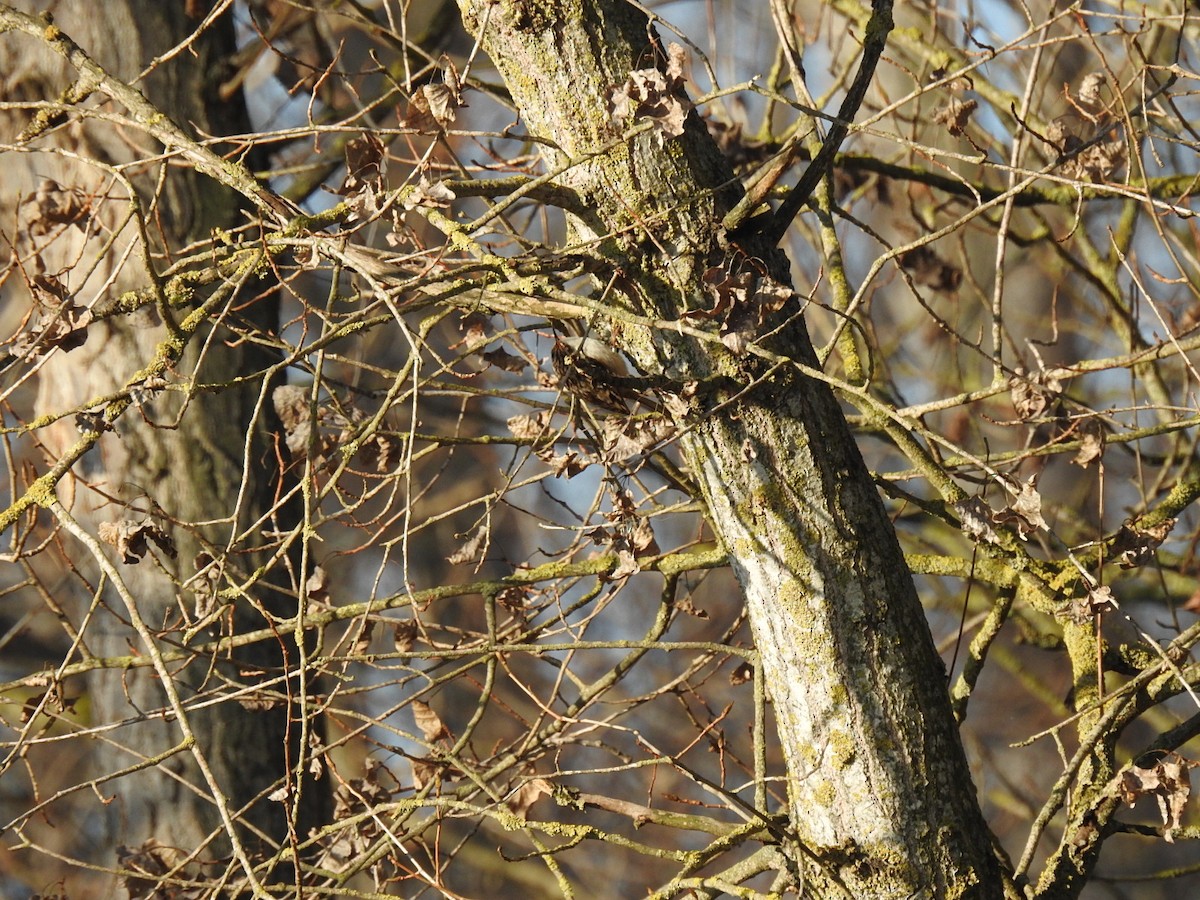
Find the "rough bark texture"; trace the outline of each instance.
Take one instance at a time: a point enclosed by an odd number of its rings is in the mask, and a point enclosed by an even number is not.
[[[699,281],[705,269],[731,258],[718,247],[718,223],[740,193],[726,164],[694,114],[683,137],[662,140],[652,132],[625,139],[606,111],[607,92],[634,70],[664,65],[646,18],[629,4],[555,0],[459,0],[465,20],[501,72],[530,132],[547,141],[549,166],[573,165],[558,178],[595,214],[572,223],[577,238],[605,236],[599,250],[628,276],[618,334],[623,348],[643,366],[676,381],[724,379],[756,388],[723,407],[732,391],[702,394],[705,411],[687,419],[686,455],[745,593],[790,772],[791,817],[807,896],[918,897],[1000,896],[1001,878],[951,715],[944,673],[892,528],[830,388],[787,367],[773,373],[755,356],[735,358],[713,342],[700,343],[675,330],[639,327],[633,319],[676,321],[685,308],[708,308]],[[815,368],[815,356],[799,319],[766,342],[768,350]],[[771,247],[750,245],[743,249],[777,278],[786,279],[786,264]]]
[[[179,620],[180,606],[190,611],[196,599],[184,582],[196,574],[195,557],[201,549],[234,547],[231,564],[245,572],[254,566],[233,536],[265,510],[275,485],[265,441],[247,441],[247,434],[262,429],[259,384],[209,392],[166,391],[139,410],[131,407],[59,485],[60,500],[93,535],[100,522],[143,521],[156,504],[179,552],[173,561],[159,553],[167,575],[151,559],[117,568],[150,628]],[[128,189],[108,166],[123,166],[150,224],[155,253],[171,252],[240,221],[235,195],[182,165],[165,170],[160,160],[128,167],[136,159],[152,160],[162,149],[136,128],[111,120],[120,107],[94,99],[82,103],[110,120],[68,111],[65,123],[33,140],[28,154],[6,154],[0,204],[29,276],[38,272],[35,254],[68,285],[74,302],[100,311],[126,291],[148,285],[147,265],[162,270],[169,260],[160,254],[148,261],[131,219]],[[141,81],[134,81],[150,62],[189,37],[200,22],[186,17],[183,3],[74,1],[16,4],[31,13],[53,6],[56,25],[116,76],[129,81],[184,128],[209,135],[244,130],[244,108],[215,98],[221,62],[233,49],[229,15]],[[188,720],[233,814],[270,841],[287,843],[286,804],[264,799],[296,762],[298,727],[283,707],[257,712],[228,699],[189,711]],[[150,839],[191,852],[219,836],[207,855],[228,853],[217,812],[192,753],[183,750],[134,777],[105,782],[99,790],[114,799],[83,827],[98,859],[110,864],[117,843],[135,847]],[[152,309],[91,324],[83,347],[53,353],[41,370],[36,405],[39,414],[63,413],[97,398],[111,397],[158,354],[168,333]],[[179,724],[160,713],[167,701],[151,669],[99,672],[89,686],[93,724],[124,723],[96,743],[98,774],[112,774],[180,744]],[[58,99],[77,76],[61,58],[27,35],[4,36],[2,99]],[[229,332],[219,327],[197,331],[173,371],[180,387],[195,373],[197,382],[220,382],[267,367],[272,359],[246,343],[228,347]],[[175,673],[185,703],[205,691],[248,683],[258,670],[278,675],[286,651],[281,641],[219,662],[203,658]],[[102,657],[144,653],[114,592],[106,590],[83,635],[87,653]],[[30,198],[45,178],[87,200],[94,209],[86,222],[40,234],[28,227],[36,213]],[[71,417],[36,432],[49,466],[80,438]],[[29,120],[3,112],[0,130],[10,144]],[[262,617],[246,598],[233,614],[262,626]],[[21,295],[21,278],[9,277],[7,303]],[[253,603],[271,606],[279,599],[260,590]],[[250,316],[271,314],[263,303]],[[319,816],[319,799],[309,809]]]

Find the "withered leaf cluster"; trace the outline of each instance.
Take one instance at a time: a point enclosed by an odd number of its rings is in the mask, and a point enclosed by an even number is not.
[[[731,266],[712,266],[701,276],[705,290],[714,305],[706,310],[693,310],[684,314],[689,318],[720,322],[720,339],[729,350],[738,355],[745,354],[747,345],[758,337],[764,322],[768,316],[781,310],[795,295],[790,289],[765,275],[748,268],[733,272]]]
[[[1190,796],[1190,769],[1198,763],[1186,761],[1176,754],[1171,754],[1149,767],[1130,766],[1121,774],[1118,788],[1121,799],[1132,808],[1141,797],[1153,796],[1158,806],[1163,824],[1163,836],[1166,841],[1173,843],[1176,831],[1179,827]]]
[[[121,521],[100,523],[97,530],[100,539],[116,548],[125,564],[134,564],[140,561],[149,551],[151,543],[156,546],[171,558],[176,558],[177,551],[169,534],[153,521],[148,519],[140,522],[125,519]]]
[[[683,134],[687,116],[693,107],[686,95],[684,84],[687,55],[683,47],[675,42],[668,46],[668,59],[665,73],[656,68],[632,70],[624,84],[611,88],[608,97],[609,112],[614,122],[621,127],[638,120],[651,120],[655,135],[660,142]]]

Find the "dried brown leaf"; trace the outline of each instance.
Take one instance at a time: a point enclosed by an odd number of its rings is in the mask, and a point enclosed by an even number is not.
[[[363,622],[356,636],[351,651],[351,655],[361,655],[369,652],[374,630],[375,620],[368,619]]]
[[[622,546],[617,549],[618,565],[609,575],[610,580],[619,580],[638,573],[641,569],[636,557],[631,548],[622,542]]]
[[[528,361],[522,357],[510,353],[502,347],[479,354],[491,366],[510,372],[519,373],[528,368]]]
[[[104,522],[99,525],[97,532],[100,539],[116,548],[121,555],[123,564],[133,564],[138,562],[149,552],[151,542],[171,558],[176,558],[177,552],[170,536],[160,527],[150,520],[135,522],[128,520],[121,520],[116,522]]]
[[[39,275],[33,279],[34,296],[39,305],[39,310],[27,329],[16,335],[11,342],[11,352],[17,356],[29,355],[33,359],[40,358],[56,348],[68,352],[81,346],[86,342],[88,335],[87,327],[94,317],[91,311],[76,304],[69,297],[65,285],[53,276]]]
[[[419,626],[415,620],[409,619],[396,623],[393,632],[393,643],[396,651],[403,654],[411,651],[419,634]]]
[[[1169,842],[1174,842],[1174,832],[1180,825],[1190,794],[1190,768],[1197,763],[1187,762],[1177,755],[1173,754],[1149,767],[1131,766],[1120,775],[1119,791],[1122,799],[1132,808],[1141,797],[1149,795],[1154,796],[1157,802],[1164,827],[1163,838]]]
[[[479,312],[472,312],[464,317],[460,323],[460,329],[463,333],[462,340],[451,345],[451,350],[462,346],[471,351],[477,350],[488,343],[492,327],[491,318]]]
[[[509,795],[505,802],[510,811],[521,819],[525,818],[529,809],[540,797],[552,794],[553,788],[547,780],[539,777],[526,782]]]
[[[308,450],[312,429],[309,388],[296,385],[280,385],[272,392],[272,400],[275,411],[285,432],[285,443],[291,453],[296,456],[303,456]]]
[[[434,710],[429,705],[419,701],[413,701],[412,706],[415,722],[427,742],[433,743],[441,739],[451,739],[451,733]]]
[[[477,561],[485,548],[489,536],[485,525],[481,525],[464,542],[456,551],[447,558],[448,562],[453,565]]]
[[[310,603],[316,604],[318,609],[330,605],[330,596],[328,592],[328,576],[326,570],[318,565],[313,568],[312,572],[306,580],[305,585],[306,595]]]
[[[91,206],[82,192],[77,189],[65,189],[57,182],[51,179],[44,179],[39,185],[33,197],[32,205],[35,215],[29,220],[28,229],[31,235],[47,234],[54,226],[65,225],[74,225],[85,231],[83,223],[91,211]]]
[[[346,143],[345,150],[346,174],[343,184],[338,193],[345,195],[356,193],[369,186],[377,189],[382,185],[385,149],[381,140],[373,132],[364,132],[361,136]]]
[[[952,136],[961,136],[969,123],[971,117],[978,107],[978,101],[970,99],[951,98],[947,103],[934,111],[933,121],[937,124],[943,125]]]
[[[448,208],[457,195],[441,181],[431,183],[425,175],[421,175],[416,185],[404,194],[402,203],[405,209],[412,210],[419,207],[430,208]]]
[[[534,415],[516,415],[506,420],[506,425],[512,435],[519,440],[531,441],[541,437],[545,432],[550,419],[549,411],[542,411]]]
[[[633,121],[647,119],[653,121],[655,133],[660,143],[667,137],[677,137],[683,134],[687,116],[693,107],[685,92],[683,74],[686,62],[686,52],[680,45],[673,43],[668,47],[668,64],[665,72],[655,69],[632,70],[623,86],[611,88],[608,94],[608,108],[614,123],[621,127]]]
[[[419,791],[435,779],[440,780],[445,767],[433,761],[422,759],[410,759],[410,763],[414,788]]]
[[[1155,525],[1142,528],[1128,522],[1123,524],[1114,539],[1110,552],[1113,558],[1117,560],[1122,568],[1128,569],[1153,563],[1156,558],[1156,551],[1166,538],[1177,522],[1176,518],[1168,518]]]
[[[656,541],[649,518],[642,517],[637,523],[630,536],[630,541],[633,551],[640,556],[650,556],[659,555],[661,551]]]
[[[752,680],[754,676],[754,667],[748,662],[742,661],[730,672],[729,679],[730,686],[739,686]]]
[[[998,524],[1012,524],[1016,527],[1018,535],[1024,541],[1029,535],[1039,530],[1048,530],[1048,525],[1041,514],[1042,500],[1036,488],[1036,476],[1032,476],[1028,481],[1019,484],[1015,492],[1017,497],[1008,507],[993,514],[993,521]],[[1007,486],[1012,491],[1014,487],[1010,482]]]
[[[1080,423],[1079,430],[1080,448],[1070,462],[1085,468],[1101,458],[1105,444],[1107,432],[1101,420],[1095,417],[1090,417]]]
[[[556,477],[565,476],[571,478],[587,469],[595,461],[574,451],[559,455],[554,454],[550,449],[538,451],[537,455],[550,467]]]

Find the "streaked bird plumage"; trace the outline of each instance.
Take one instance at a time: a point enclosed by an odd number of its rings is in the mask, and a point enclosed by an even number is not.
[[[625,394],[611,382],[613,378],[627,378],[628,370],[621,356],[598,339],[590,336],[558,336],[551,350],[551,361],[561,389],[567,393],[591,405],[612,411],[627,413],[629,409]]]

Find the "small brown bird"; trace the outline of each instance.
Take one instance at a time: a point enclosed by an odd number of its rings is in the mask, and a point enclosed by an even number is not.
[[[591,405],[611,411],[628,413],[629,409],[625,394],[613,383],[613,379],[628,378],[628,371],[623,359],[602,341],[590,336],[561,336],[556,339],[551,351],[551,361],[561,389],[574,397]]]

